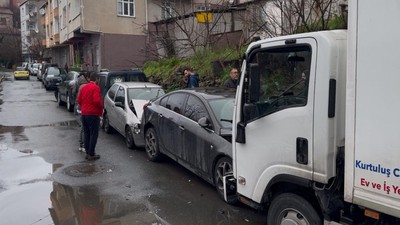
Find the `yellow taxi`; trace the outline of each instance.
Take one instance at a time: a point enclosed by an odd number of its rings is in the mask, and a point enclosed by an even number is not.
[[[14,78],[15,80],[20,79],[29,79],[29,73],[26,69],[25,71],[25,67],[17,67],[15,71],[14,72]]]

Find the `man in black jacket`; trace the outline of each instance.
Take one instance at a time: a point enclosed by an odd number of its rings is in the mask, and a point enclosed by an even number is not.
[[[232,68],[230,72],[230,77],[229,79],[225,81],[224,86],[224,87],[231,88],[235,88],[236,90],[238,83],[238,70],[236,68]]]

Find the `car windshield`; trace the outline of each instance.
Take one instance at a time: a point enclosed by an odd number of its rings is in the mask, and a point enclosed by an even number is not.
[[[60,69],[55,67],[49,67],[48,70],[48,74],[51,75],[49,74],[54,75],[59,75],[60,73]]]
[[[25,67],[17,67],[16,70],[19,71],[25,71]]]
[[[232,124],[234,107],[234,98],[222,98],[218,99],[213,99],[209,100],[209,104],[217,120],[223,128],[232,128]]]
[[[128,95],[129,101],[133,99],[148,100],[150,100],[158,97],[164,94],[165,94],[164,90],[160,88],[129,88],[128,91]]]

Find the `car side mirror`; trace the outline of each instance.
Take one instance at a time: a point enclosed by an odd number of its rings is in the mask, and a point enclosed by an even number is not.
[[[125,108],[122,102],[115,102],[115,106],[123,108]]]
[[[205,128],[209,128],[209,129],[211,128],[211,124],[208,118],[206,117],[201,117],[198,121],[198,123],[201,127]]]

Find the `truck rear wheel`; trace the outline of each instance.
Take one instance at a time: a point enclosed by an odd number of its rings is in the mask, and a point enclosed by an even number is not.
[[[267,225],[322,225],[322,221],[319,215],[313,206],[304,198],[298,195],[291,193],[285,193],[281,194],[274,198],[268,211],[267,220]]]

